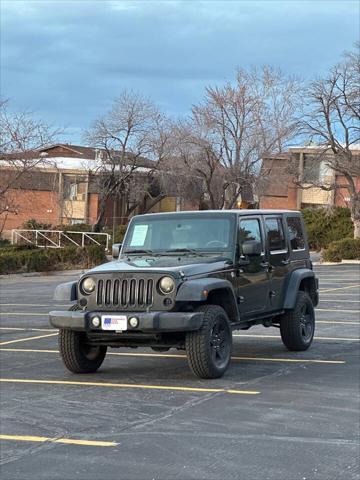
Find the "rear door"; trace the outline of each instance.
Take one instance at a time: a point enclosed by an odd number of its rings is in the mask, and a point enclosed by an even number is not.
[[[290,254],[288,246],[287,238],[285,234],[285,228],[283,216],[281,214],[277,215],[270,215],[264,217],[268,258],[268,270],[270,282],[270,290],[269,294],[270,298],[270,304],[271,310],[277,310],[282,308],[282,291],[284,284],[285,277],[291,269],[290,264]]]
[[[269,307],[269,280],[266,266],[265,237],[260,215],[250,217],[244,216],[239,218],[238,231],[238,239],[240,258],[237,279],[237,293],[240,313],[244,316],[256,313],[260,313]],[[262,243],[262,252],[260,256],[252,256],[244,257],[242,254],[242,244],[249,240],[256,240]]]

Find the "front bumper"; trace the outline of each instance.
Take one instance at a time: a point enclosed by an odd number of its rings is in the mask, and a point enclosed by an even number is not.
[[[131,327],[129,323],[126,332],[152,332],[156,333],[167,332],[175,332],[194,331],[201,328],[203,321],[203,312],[106,312],[62,311],[50,311],[49,316],[51,325],[56,328],[92,332],[103,332],[107,334],[116,333],[115,331],[102,330],[92,326],[91,319],[96,316],[107,315],[126,315],[128,319],[135,316],[139,319],[139,325],[135,328]]]

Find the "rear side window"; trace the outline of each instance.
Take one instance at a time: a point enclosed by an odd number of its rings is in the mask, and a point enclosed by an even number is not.
[[[280,218],[267,218],[265,221],[266,230],[268,241],[270,251],[286,250],[286,243],[282,223]]]
[[[287,217],[287,225],[290,242],[292,250],[300,250],[305,248],[305,243],[303,231],[301,221],[299,217]]]

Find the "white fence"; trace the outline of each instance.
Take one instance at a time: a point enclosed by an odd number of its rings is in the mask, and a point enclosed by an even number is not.
[[[105,250],[109,250],[109,244],[111,237],[109,234],[105,233],[69,231],[24,229],[12,229],[12,238],[11,243],[14,244],[25,242],[38,247],[47,248],[62,248],[70,244],[74,244],[76,246],[83,247],[88,244],[105,245]]]

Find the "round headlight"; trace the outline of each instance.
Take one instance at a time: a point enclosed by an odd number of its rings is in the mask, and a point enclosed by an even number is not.
[[[81,284],[81,289],[83,292],[84,293],[89,295],[90,294],[95,290],[95,285],[96,287],[95,281],[94,281],[91,277],[85,278]]]
[[[162,294],[168,294],[172,293],[175,287],[175,283],[173,279],[170,277],[162,277],[159,283],[159,288]]]

